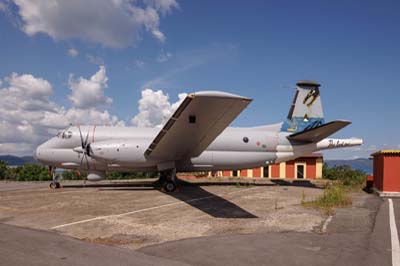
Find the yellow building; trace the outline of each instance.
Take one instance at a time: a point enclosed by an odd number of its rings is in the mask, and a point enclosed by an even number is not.
[[[234,176],[243,177],[271,178],[278,178],[301,179],[311,179],[322,178],[323,157],[322,154],[313,154],[301,157],[294,160],[272,165],[250,169],[217,171],[209,173],[209,176],[230,177]]]

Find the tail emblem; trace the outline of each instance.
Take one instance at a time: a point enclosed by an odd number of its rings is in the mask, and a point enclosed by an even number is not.
[[[303,101],[303,104],[307,105],[307,107],[311,107],[311,106],[320,95],[319,87],[314,89],[310,90],[307,95]]]

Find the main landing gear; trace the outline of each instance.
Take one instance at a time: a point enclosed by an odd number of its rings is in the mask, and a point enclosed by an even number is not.
[[[167,171],[161,172],[161,174],[159,180],[159,182],[162,186],[162,190],[169,193],[172,192],[173,192],[177,189],[176,178],[176,169],[172,169]]]
[[[49,173],[52,177],[53,181],[49,184],[49,188],[52,189],[57,189],[61,188],[61,184],[58,182],[60,178],[60,176],[55,173],[55,167],[53,167],[49,166]]]

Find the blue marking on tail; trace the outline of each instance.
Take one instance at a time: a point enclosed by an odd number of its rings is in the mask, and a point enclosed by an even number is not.
[[[290,119],[287,119],[283,124],[281,130],[283,132],[297,133],[306,130],[310,129],[315,128],[324,124],[325,122],[324,118],[311,118],[305,119],[302,117],[294,117]]]

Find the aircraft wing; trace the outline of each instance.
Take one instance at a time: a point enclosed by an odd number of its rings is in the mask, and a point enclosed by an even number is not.
[[[251,101],[251,99],[236,95],[223,92],[211,91],[203,91],[189,94],[161,130],[145,152],[145,155],[154,158],[169,160],[176,160],[187,157],[198,157],[211,143],[237,116]]]
[[[307,142],[314,143],[318,142],[335,133],[345,127],[351,123],[350,121],[338,120],[337,121],[333,121],[314,128],[304,130],[304,131],[297,133],[291,135],[287,137],[289,140],[293,140]]]

